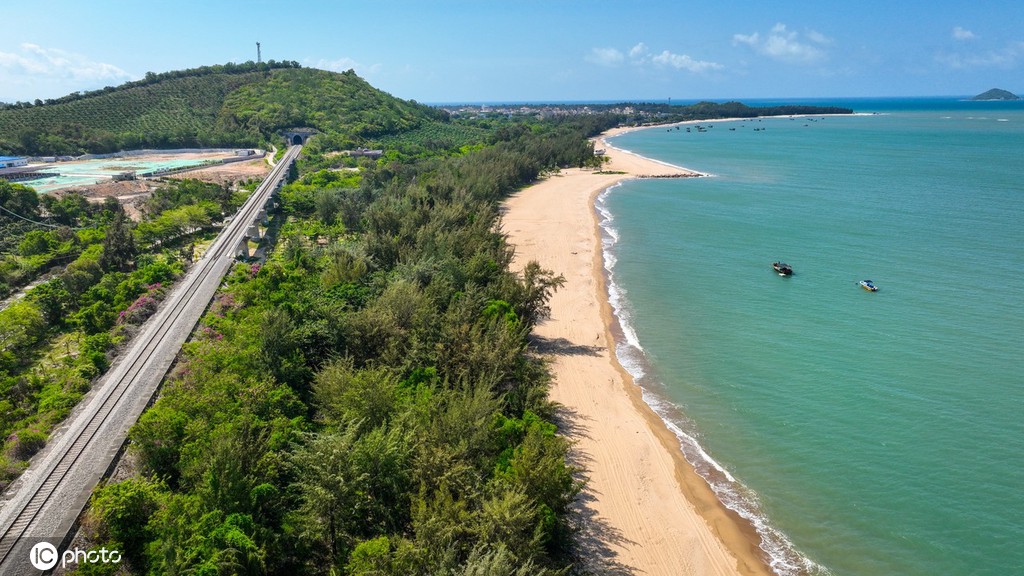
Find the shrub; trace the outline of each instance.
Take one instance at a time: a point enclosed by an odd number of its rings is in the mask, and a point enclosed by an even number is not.
[[[18,460],[26,460],[30,458],[45,446],[47,439],[47,434],[35,428],[30,429],[24,429],[17,432],[8,437],[8,451],[11,457]]]

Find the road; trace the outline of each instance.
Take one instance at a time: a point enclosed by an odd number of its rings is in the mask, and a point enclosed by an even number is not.
[[[60,549],[69,536],[94,487],[111,467],[127,436],[127,432],[145,409],[180,349],[197,323],[234,261],[234,255],[249,226],[255,219],[301,150],[302,146],[293,146],[217,237],[205,254],[176,286],[155,315],[145,323],[126,351],[120,355],[106,375],[100,379],[67,420],[51,437],[46,448],[33,459],[29,467],[4,495],[0,507],[0,576],[41,573],[29,563],[29,549],[44,540]]]

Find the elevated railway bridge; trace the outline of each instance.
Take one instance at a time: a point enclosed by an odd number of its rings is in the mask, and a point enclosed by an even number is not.
[[[148,405],[167,371],[237,257],[249,255],[248,238],[260,238],[259,228],[303,146],[297,145],[289,148],[282,159],[224,228],[204,255],[177,284],[155,315],[149,319],[107,373],[101,378],[16,482],[10,486],[0,502],[0,576],[42,573],[34,562],[60,555],[72,537],[79,516],[97,483],[111,470],[132,426]]]

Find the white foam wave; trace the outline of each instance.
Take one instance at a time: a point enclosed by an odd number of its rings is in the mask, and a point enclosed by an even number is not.
[[[617,262],[617,258],[613,255],[607,252],[604,261],[606,269],[614,267]]]
[[[619,364],[633,377],[634,381],[638,381],[646,376],[646,372],[643,367],[644,358],[642,353],[624,343],[620,343],[616,345],[616,358]]]
[[[620,238],[618,230],[610,225],[614,219],[605,202],[612,190],[622,185],[617,183],[597,196],[597,212],[602,215],[599,225],[607,236],[602,242],[605,269],[608,280],[608,288],[609,300],[627,344],[642,353],[643,349],[636,332],[631,323],[625,297],[626,291],[615,282],[615,266],[617,260],[612,251]]]
[[[751,524],[761,538],[760,548],[766,555],[773,571],[780,576],[803,576],[808,575],[825,576],[831,574],[826,568],[797,552],[791,541],[780,531],[773,527],[763,513],[756,495],[741,483],[723,466],[705,451],[695,436],[686,432],[672,417],[673,413],[680,414],[678,407],[645,391],[643,398],[661,418],[664,423],[676,436],[680,443],[680,450],[698,473],[708,484],[721,502]]]
[[[622,327],[624,338],[629,345],[641,352],[645,351],[640,344],[639,339],[631,325],[627,324],[623,324]]]
[[[724,506],[734,511],[751,524],[761,538],[760,548],[765,553],[772,570],[780,576],[828,576],[830,571],[796,551],[791,541],[781,532],[772,526],[761,510],[756,495],[733,476],[727,469],[704,450],[689,424],[678,407],[653,393],[645,383],[647,359],[631,321],[626,290],[615,282],[615,266],[618,260],[612,252],[620,237],[619,231],[611,225],[614,219],[606,204],[607,197],[622,184],[616,184],[598,195],[595,202],[597,211],[601,216],[599,226],[603,232],[602,243],[609,301],[622,333],[623,341],[616,343],[615,349],[618,362],[642,388],[642,397],[679,440],[681,453],[707,483]]]

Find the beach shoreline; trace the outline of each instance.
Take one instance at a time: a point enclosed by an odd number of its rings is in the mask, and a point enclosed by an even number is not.
[[[552,380],[551,399],[563,406],[562,429],[574,443],[573,455],[589,480],[576,512],[581,522],[581,548],[599,572],[677,575],[772,575],[760,545],[762,540],[753,525],[722,504],[706,480],[699,475],[680,449],[680,440],[643,397],[643,390],[616,358],[615,347],[623,332],[610,302],[596,201],[599,195],[622,181],[639,177],[687,177],[707,174],[639,156],[611,145],[606,139],[640,127],[613,129],[595,138],[595,147],[606,149],[607,164],[601,172],[573,169],[563,171],[517,193],[505,203],[502,227],[517,252],[512,266],[520,268],[532,260],[566,277],[566,284],[551,298],[551,318],[538,326],[533,335],[539,350],[551,357]]]

